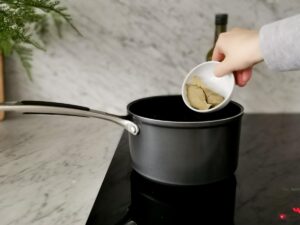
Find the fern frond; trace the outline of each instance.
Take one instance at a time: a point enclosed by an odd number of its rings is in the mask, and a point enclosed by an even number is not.
[[[32,66],[31,63],[33,54],[32,49],[29,48],[18,44],[16,44],[15,46],[14,44],[14,49],[19,58],[21,63],[25,70],[30,80],[32,81],[32,77],[31,70]]]
[[[59,34],[61,38],[61,25],[65,20],[77,33],[81,35],[72,22],[71,16],[67,12],[66,7],[62,7],[59,1],[53,0],[0,0],[0,51],[6,55],[10,55],[14,51],[17,53],[30,79],[32,79],[30,70],[31,66],[30,62],[32,58],[32,49],[28,48],[27,44],[32,46],[41,50],[45,50],[41,40],[43,34],[47,33],[49,24],[48,25],[48,20],[51,16]]]
[[[78,29],[76,28],[72,22],[72,19],[70,15],[66,12],[68,8],[61,6],[59,1],[45,0],[24,0],[24,5],[40,9],[46,13],[53,12],[61,16],[77,33],[82,36],[82,35]]]
[[[43,15],[43,16],[39,22],[34,24],[34,29],[37,35],[38,36],[40,37],[42,42],[45,44],[45,40],[44,39],[45,35],[49,32],[49,25],[47,15]]]
[[[62,26],[63,22],[61,18],[57,13],[53,12],[52,11],[51,15],[54,23],[56,27],[57,33],[60,38],[62,38]]]

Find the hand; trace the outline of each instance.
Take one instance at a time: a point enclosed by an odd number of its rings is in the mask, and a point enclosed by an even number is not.
[[[250,79],[252,74],[252,67],[263,60],[261,50],[259,44],[259,35],[257,31],[237,28],[230,31],[220,34],[215,46],[213,53],[212,60],[221,61],[217,66],[214,72],[216,76],[222,76],[228,73],[233,72],[235,77],[236,84],[240,86],[245,86]]]

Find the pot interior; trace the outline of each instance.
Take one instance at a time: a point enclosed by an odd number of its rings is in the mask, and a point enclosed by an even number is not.
[[[184,122],[190,122],[211,121],[220,120],[230,118],[238,115],[239,114],[243,113],[243,107],[237,103],[231,101],[227,106],[220,110],[215,112],[205,113],[198,113],[188,108],[184,103],[181,95],[176,95],[172,96],[158,96],[145,98],[137,100],[133,102],[128,105],[128,113],[141,117],[152,119],[165,121]]]

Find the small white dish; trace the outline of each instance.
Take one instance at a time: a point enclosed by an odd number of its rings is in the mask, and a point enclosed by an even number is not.
[[[232,72],[221,77],[216,77],[214,73],[215,66],[221,62],[213,61],[209,61],[198,65],[191,70],[187,75],[184,80],[182,87],[182,95],[184,103],[192,110],[200,113],[204,113],[213,112],[221,109],[227,105],[231,100],[231,99],[235,84],[235,80]],[[224,97],[224,101],[218,105],[212,108],[205,110],[201,110],[194,108],[191,106],[187,97],[187,93],[186,86],[188,82],[189,84],[190,79],[195,76],[198,76],[208,88],[221,95]]]

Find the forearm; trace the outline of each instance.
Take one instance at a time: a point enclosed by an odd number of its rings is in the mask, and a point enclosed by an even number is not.
[[[265,62],[270,69],[281,71],[294,70],[300,69],[300,15],[290,17],[270,24],[264,25],[260,30],[259,34],[261,51]]]

